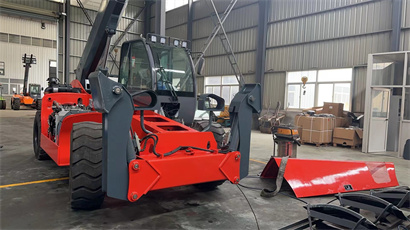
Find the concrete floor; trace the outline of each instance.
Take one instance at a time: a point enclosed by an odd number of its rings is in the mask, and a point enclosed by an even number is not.
[[[19,186],[0,188],[0,229],[56,229],[123,228],[146,229],[257,229],[256,222],[248,204],[238,187],[226,182],[216,190],[207,192],[201,191],[192,186],[181,187],[150,192],[136,203],[131,203],[107,198],[101,210],[89,211],[72,211],[69,206],[68,187],[68,180],[57,181]],[[4,146],[0,150],[0,185],[5,185],[56,178],[68,177],[68,167],[59,167],[52,161],[35,161],[32,146],[32,127],[35,110],[24,110],[16,111],[6,110],[0,112],[0,145]],[[242,188],[256,215],[261,229],[277,229],[306,217],[306,212],[301,202],[280,194],[275,197],[268,199],[260,197],[258,191]],[[397,175],[400,185],[410,185],[410,162],[387,154],[364,154],[359,151],[348,148],[332,147],[317,147],[304,145],[297,150],[299,158],[343,160],[360,160],[387,161],[395,163]],[[250,162],[250,175],[255,176],[263,170],[264,164],[259,162],[267,162],[272,154],[272,136],[253,130],[252,135],[251,158],[255,160]],[[270,187],[272,181],[255,178],[244,178],[240,184],[257,187]],[[310,203],[323,203],[332,200],[334,196],[324,196],[302,199]],[[286,191],[290,195],[294,194],[290,191]]]

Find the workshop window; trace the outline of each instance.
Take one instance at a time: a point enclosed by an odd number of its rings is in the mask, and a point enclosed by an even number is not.
[[[235,76],[231,75],[227,76],[215,76],[205,77],[205,93],[211,93],[219,96],[225,99],[225,105],[229,105],[235,95],[235,94],[239,92],[239,84]]]
[[[167,11],[169,11],[182,6],[188,4],[188,0],[166,0],[165,3],[166,4],[165,9]],[[194,0],[192,1],[196,1],[198,0]]]
[[[297,109],[304,108],[308,108],[316,106],[323,106],[324,102],[344,103],[344,109],[349,111],[351,104],[351,94],[352,72],[352,68],[346,68],[342,69],[313,70],[303,71],[287,72],[286,89],[286,97],[285,101],[288,108],[293,108]],[[301,81],[303,77],[307,77],[305,84]]]

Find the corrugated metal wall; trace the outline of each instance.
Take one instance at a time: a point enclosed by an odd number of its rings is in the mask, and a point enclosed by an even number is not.
[[[250,83],[255,82],[255,68],[257,36],[258,8],[257,0],[251,0],[247,1],[238,1],[235,7],[230,14],[224,24],[228,37],[236,54],[239,66],[244,75],[245,80]],[[193,13],[194,17],[193,26],[193,30],[192,51],[198,52],[202,49],[207,38],[214,28],[214,22],[209,16],[213,13],[212,6],[208,5],[206,1],[202,0],[193,3]],[[232,75],[233,73],[220,41],[217,36],[206,52],[206,62],[203,73],[207,76],[218,75]],[[179,38],[186,39],[187,35],[187,15],[188,9],[186,5],[167,12],[166,18],[166,35]],[[215,1],[216,7],[221,14],[226,8],[230,1]],[[198,77],[197,81],[198,92],[202,93],[204,89],[204,81],[203,77]]]
[[[353,86],[352,92],[354,96],[352,98],[353,102],[352,103],[352,111],[357,112],[364,113],[365,105],[365,92],[366,86],[367,72],[367,68],[366,66],[363,66],[359,67],[355,67],[353,70]]]
[[[284,85],[286,84],[286,72],[279,72],[275,73],[269,73],[265,74],[264,90],[263,101],[263,108],[267,109],[270,107],[271,109],[275,109],[278,101],[282,102],[282,106],[283,108],[283,103],[285,99],[285,89]],[[278,87],[278,86],[282,86],[283,87]]]
[[[403,0],[402,11],[402,26],[400,40],[401,40],[400,49],[404,51],[405,50],[410,50],[410,0]]]
[[[72,5],[71,10],[70,27],[71,25],[70,42],[70,81],[75,79],[74,71],[77,67],[88,38],[91,28],[90,24],[84,14],[80,8],[73,6]],[[144,1],[130,0],[122,18],[119,23],[116,34],[112,37],[111,44],[113,44],[139,11],[144,7]],[[126,41],[138,38],[143,32],[144,18],[144,13],[142,13],[137,21],[133,25],[126,35],[119,44],[118,49],[121,45],[125,40]],[[118,74],[118,68],[112,66],[115,64],[109,56],[108,59],[107,66],[109,70],[112,70],[111,74],[115,75]],[[90,16],[92,21],[94,21],[97,14],[97,12],[92,10],[86,10]],[[119,62],[119,58],[120,52],[118,52],[117,59],[117,63]],[[62,62],[60,65],[62,71]],[[114,51],[112,55],[115,55]]]
[[[71,29],[70,34],[70,65],[69,69],[70,73],[70,81],[75,78],[74,70],[76,69],[91,30],[91,27],[87,19],[81,9],[75,6],[71,6],[70,25]],[[117,29],[117,34],[113,36],[112,43],[114,42],[132,20],[137,13],[141,10],[144,5],[144,1],[138,0],[129,0],[128,6],[126,9]],[[3,0],[5,1],[17,4],[29,6],[49,10],[55,12],[60,12],[60,4],[46,0]],[[144,20],[144,14],[143,12],[137,21],[119,44],[119,46],[125,41],[138,38],[143,31]],[[60,79],[62,79],[63,63],[63,21],[60,20],[58,45],[59,61],[58,65]],[[107,65],[110,70],[113,69],[112,74],[117,74],[118,70],[116,67],[112,68],[113,62],[109,57]],[[97,14],[96,11],[87,9],[87,11],[93,22]],[[116,60],[119,61],[119,52]],[[27,29],[27,33],[31,33],[29,29]],[[55,29],[55,37],[57,33]]]
[[[279,99],[284,105],[285,83],[285,72],[289,71],[313,69],[322,69],[363,66],[367,63],[368,53],[388,52],[391,44],[392,18],[392,0],[272,0],[271,9],[268,16],[267,47],[266,56],[264,108],[268,107],[271,99],[275,104]],[[240,67],[244,74],[248,74],[250,82],[254,81],[257,37],[258,9],[258,1],[238,1],[238,5],[234,9],[224,25],[228,33],[229,38],[237,55]],[[193,34],[193,51],[200,51],[214,25],[210,17],[212,12],[205,0],[193,3],[194,11]],[[232,74],[229,63],[223,52],[220,41],[216,38],[206,53],[206,65],[204,71],[205,75],[223,75]],[[167,12],[167,35],[185,38],[186,34],[186,20],[187,8],[186,6]],[[354,99],[353,110],[359,112],[364,112],[364,96],[366,68],[355,68],[355,73],[353,95]],[[410,49],[410,0],[403,0],[401,43],[401,49],[406,50]],[[229,1],[216,1],[217,7],[220,12],[225,9]],[[203,79],[200,79],[199,92],[203,89]]]
[[[46,80],[49,76],[49,60],[56,60],[57,56],[56,47],[53,48],[53,43],[56,39],[56,35],[57,27],[56,23],[45,22],[46,29],[41,29],[41,20],[33,20],[25,18],[5,15],[3,13],[0,17],[0,32],[7,36],[13,36],[18,39],[13,41],[9,38],[10,43],[3,39],[0,43],[0,61],[5,62],[5,74],[0,76],[0,78],[11,79],[24,79],[24,68],[22,62],[22,57],[25,53],[29,55],[32,54],[36,57],[37,63],[32,65],[29,74],[29,83],[34,83],[41,84],[44,88],[46,85]],[[10,88],[9,94],[11,94],[11,90]]]
[[[315,69],[349,67],[354,67],[366,64],[368,53],[389,52],[391,40],[392,18],[392,0],[272,0],[271,7],[268,18],[268,29],[265,77],[265,93],[264,98],[275,101],[279,100],[283,102],[284,98],[285,78],[284,72],[306,69]],[[237,55],[239,64],[247,82],[255,82],[255,73],[258,15],[258,0],[239,1],[224,24],[233,48]],[[70,70],[72,78],[91,28],[80,9],[73,6],[71,21],[71,62]],[[207,37],[211,32],[214,25],[210,17],[213,12],[205,0],[193,2],[193,39],[192,43],[193,51],[200,51]],[[226,57],[224,56],[220,41],[216,38],[206,53],[205,75],[228,75],[233,73]],[[187,35],[187,5],[168,11],[166,22],[166,35],[185,39]],[[403,0],[401,39],[400,50],[410,50],[410,0]],[[363,111],[364,101],[361,94],[364,88],[363,79],[365,75],[365,68],[357,68],[355,72],[355,78],[353,94],[354,99],[353,110],[358,111]],[[131,19],[140,9],[144,5],[143,1],[132,0],[119,27],[119,33],[127,26]],[[49,1],[13,0],[4,0],[11,2],[46,9],[53,11],[58,11],[58,4]],[[143,14],[124,40],[136,38],[143,32]],[[217,9],[221,12],[225,10],[230,1],[215,0]],[[151,10],[151,28],[154,29],[155,3]],[[202,92],[204,87],[203,78],[198,78],[198,91]],[[94,21],[96,11],[87,10]],[[268,106],[269,102],[264,101],[264,109]],[[114,68],[114,74],[118,71]],[[115,35],[113,41],[117,40]],[[111,60],[108,65],[112,65]]]

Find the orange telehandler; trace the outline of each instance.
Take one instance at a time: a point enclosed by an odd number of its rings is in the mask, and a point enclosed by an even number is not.
[[[24,64],[25,70],[23,90],[22,94],[18,94],[14,89],[13,93],[14,93],[11,99],[11,108],[14,110],[19,110],[21,105],[22,105],[33,108],[40,109],[41,105],[41,86],[38,84],[28,84],[29,69],[30,69],[32,64],[36,64],[36,59],[33,55],[27,56],[27,54],[23,54],[25,55],[21,58]]]

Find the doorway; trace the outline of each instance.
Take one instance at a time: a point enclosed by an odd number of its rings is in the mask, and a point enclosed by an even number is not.
[[[389,121],[389,114],[390,94],[390,89],[376,88],[372,88],[371,105],[371,116],[370,125],[369,148],[369,152],[385,152],[387,145],[387,137]]]
[[[395,52],[375,54],[370,54],[368,61],[367,71],[365,107],[362,152],[369,153],[390,153],[397,154],[398,157],[403,157],[406,142],[410,141],[410,58],[410,51],[404,51],[402,52]]]

